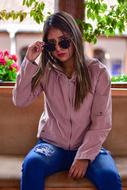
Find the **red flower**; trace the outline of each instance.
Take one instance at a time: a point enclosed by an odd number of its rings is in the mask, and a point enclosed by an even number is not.
[[[9,68],[9,70],[17,69],[16,70],[17,73],[19,70],[19,66],[15,63],[11,64],[11,66]]]
[[[3,51],[3,53],[0,49],[0,80],[7,81],[15,81],[16,79],[17,73],[19,70],[19,66],[16,62],[17,60],[17,56],[13,54],[13,55],[10,54],[8,50]]]
[[[5,61],[4,57],[0,57],[0,64],[2,65],[6,65],[6,61]]]
[[[4,56],[10,57],[8,56],[10,55],[8,50],[5,50],[4,52]]]
[[[8,59],[11,59],[12,61],[12,55],[10,55],[9,54]]]
[[[17,56],[13,54],[12,57],[12,58],[16,63],[17,59]]]
[[[4,52],[0,51],[0,58],[3,58],[3,53]]]

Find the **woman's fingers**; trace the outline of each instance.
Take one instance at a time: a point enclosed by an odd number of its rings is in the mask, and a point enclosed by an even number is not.
[[[84,159],[85,160],[82,159],[80,160],[75,160],[72,165],[69,171],[69,177],[71,177],[75,179],[81,178],[84,177],[85,174],[88,167],[88,165],[89,161]]]
[[[69,171],[69,177],[72,177],[73,176],[75,171],[75,167],[73,166],[72,165]]]
[[[30,47],[34,52],[38,52],[42,51],[44,43],[42,42],[38,42],[40,41],[37,42]]]
[[[85,173],[83,169],[81,168],[74,168],[76,167],[72,168],[71,169],[69,173],[69,177],[71,177],[75,179],[78,179],[84,177]]]
[[[27,51],[26,56],[29,61],[35,61],[35,60],[40,54],[43,50],[44,46],[43,48],[44,44],[44,42],[36,41],[38,42],[36,42],[29,46]]]

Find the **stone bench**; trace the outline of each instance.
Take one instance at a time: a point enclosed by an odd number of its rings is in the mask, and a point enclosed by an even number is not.
[[[7,189],[5,190],[12,188],[15,190],[18,190],[19,188],[21,172],[21,168],[23,157],[24,156],[19,156],[1,155],[0,158],[0,188],[2,188],[2,190]],[[65,189],[63,188],[70,189],[77,189],[81,188],[85,190],[96,190],[96,188],[86,179],[74,180],[68,177],[68,172],[60,172],[48,177],[46,180],[46,188],[51,189],[55,188],[58,190],[58,188],[61,189]],[[122,178],[122,183],[124,188],[126,188],[127,186],[127,159],[124,157],[116,157],[116,163],[119,170],[120,174]]]
[[[12,96],[11,94],[12,88],[4,87],[0,87],[0,140],[0,190],[19,190],[20,179],[21,173],[21,166],[23,158],[36,142],[36,137],[38,122],[40,116],[43,109],[43,98],[39,97],[33,104],[25,108],[18,108],[13,105],[12,100]],[[113,104],[113,128],[104,145],[112,154],[115,160],[122,179],[123,190],[127,190],[127,145],[126,141],[127,137],[127,90],[112,90]],[[82,190],[97,190],[87,179],[75,180],[69,178],[67,172],[60,172],[48,177],[45,185],[47,190],[55,189],[60,190],[64,189],[69,190],[75,189]]]

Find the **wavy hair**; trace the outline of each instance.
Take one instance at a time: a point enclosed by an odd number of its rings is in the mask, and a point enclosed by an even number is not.
[[[56,12],[47,18],[46,22],[44,23],[43,32],[43,41],[47,42],[48,33],[51,28],[55,28],[61,30],[59,31],[65,32],[72,37],[72,42],[74,46],[75,66],[76,71],[77,75],[76,82],[75,101],[74,106],[75,110],[79,109],[81,104],[89,91],[90,91],[91,87],[91,82],[88,70],[86,63],[84,52],[84,47],[83,43],[82,34],[76,22],[73,17],[69,14],[65,12]],[[34,90],[39,83],[41,79],[41,78],[44,74],[47,63],[56,62],[54,63],[58,62],[52,58],[46,50],[43,50],[42,54],[41,55],[40,62],[38,70],[34,76],[33,75],[32,84],[32,90]]]

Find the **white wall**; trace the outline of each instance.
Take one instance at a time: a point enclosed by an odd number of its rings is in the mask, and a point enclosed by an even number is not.
[[[107,39],[109,38],[105,39],[107,38],[102,38],[98,39],[98,40],[96,45],[93,45],[93,48],[99,47],[103,49],[110,54],[111,59],[119,58],[120,59],[124,60],[124,55],[125,57],[127,43],[125,39],[126,38],[113,38]]]
[[[127,38],[123,37],[111,37],[107,38],[105,37],[101,37],[98,39],[96,44],[92,44],[86,43],[86,54],[91,57],[92,55],[93,57],[93,49],[95,48],[99,48],[104,50],[109,55],[109,59],[107,61],[108,67],[110,71],[111,72],[113,60],[121,60],[122,64],[120,73],[125,73],[126,64],[126,60],[127,44]]]
[[[21,33],[17,33],[16,36],[16,53],[19,59],[19,63],[20,61],[20,52],[22,48],[31,44],[34,43],[34,42],[39,40],[40,42],[42,39],[42,33],[35,33],[27,32],[23,32]]]
[[[4,50],[8,49],[10,52],[10,41],[9,34],[6,32],[0,32],[0,50],[4,51]]]

